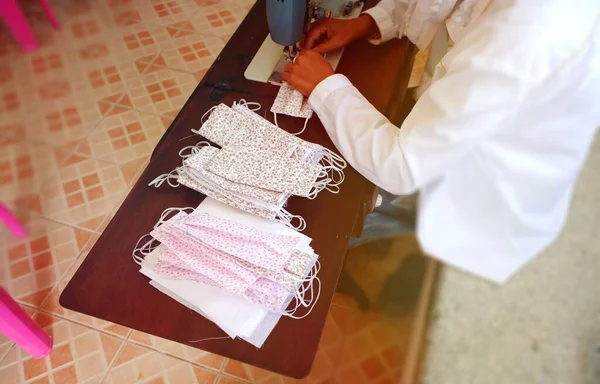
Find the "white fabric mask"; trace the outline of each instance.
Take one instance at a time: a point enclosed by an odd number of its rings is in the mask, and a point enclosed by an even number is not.
[[[294,117],[302,118],[306,119],[303,129],[295,135],[303,133],[306,128],[308,120],[312,116],[313,112],[304,96],[299,92],[293,88],[288,83],[283,82],[270,110],[274,114],[274,118],[277,125],[277,114],[282,114]]]
[[[260,200],[278,207],[283,207],[289,196],[289,194],[274,191],[262,188],[254,187],[247,185],[242,185],[231,181],[211,172],[206,172],[207,166],[215,155],[219,152],[219,148],[207,146],[200,149],[197,153],[193,154],[183,161],[184,165],[189,167],[199,172],[209,180],[216,184],[220,187],[231,192],[242,194],[251,198]]]
[[[234,182],[257,187],[306,197],[323,189],[329,182],[326,172],[321,166],[290,158],[279,157],[267,152],[258,152],[243,146],[234,146],[230,144],[219,151],[212,159],[207,168],[211,172]]]

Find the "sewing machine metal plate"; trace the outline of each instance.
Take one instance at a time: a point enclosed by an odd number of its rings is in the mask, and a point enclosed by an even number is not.
[[[244,73],[245,79],[266,83],[271,83],[277,85],[281,85],[281,76],[284,71],[285,64],[291,61],[284,52],[285,47],[274,42],[269,34],[264,41]],[[326,58],[330,63],[335,72],[343,53],[343,49],[327,53]],[[361,3],[354,8],[347,17],[340,16],[335,18],[342,19],[353,19],[359,16],[364,5]]]

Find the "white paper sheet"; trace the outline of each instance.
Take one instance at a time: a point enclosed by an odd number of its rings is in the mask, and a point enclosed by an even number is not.
[[[166,290],[172,292],[169,296],[180,302],[184,301],[190,304],[189,308],[203,315],[223,329],[232,338],[237,336],[246,328],[246,324],[250,322],[261,322],[269,311],[243,297],[232,293],[226,290],[193,281],[169,279],[163,277],[155,273],[152,268],[156,260],[156,254],[152,251],[145,259],[142,265],[141,272]]]

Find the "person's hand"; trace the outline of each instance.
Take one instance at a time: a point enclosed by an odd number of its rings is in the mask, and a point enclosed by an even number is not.
[[[304,42],[304,49],[314,50],[321,54],[327,53],[346,46],[353,41],[362,37],[367,37],[378,33],[378,28],[375,22],[370,16],[365,14],[355,19],[350,20],[328,19],[322,20],[315,22],[306,35]]]
[[[306,97],[309,97],[313,90],[321,81],[334,74],[331,64],[320,54],[313,50],[303,49],[293,63],[289,63],[285,66],[285,70],[281,78]]]

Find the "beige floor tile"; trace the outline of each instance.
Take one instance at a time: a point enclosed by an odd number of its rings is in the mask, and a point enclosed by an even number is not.
[[[221,375],[218,379],[217,383],[220,384],[242,384],[249,383],[249,381],[241,380],[237,378],[234,378],[230,376],[225,375]]]
[[[247,14],[249,9],[234,0],[208,0],[202,3],[199,10],[193,16],[190,20],[197,32],[207,35],[227,38],[233,34],[241,22]]]
[[[64,164],[55,178],[49,179],[40,192],[40,199],[41,213],[45,216],[55,220],[94,231],[96,231],[123,196],[127,192],[138,173],[137,167],[120,166],[116,164],[79,155],[72,155]]]
[[[220,370],[225,360],[223,357],[195,348],[161,338],[138,331],[133,331],[129,337],[129,341],[154,349],[160,352],[174,356],[187,361],[210,369],[216,371]]]
[[[196,33],[196,31],[192,23],[188,20],[184,21],[176,22],[166,25],[166,30],[173,40],[174,39],[187,36]],[[201,1],[203,0],[198,0]]]
[[[122,165],[129,165],[149,158],[152,151],[168,127],[169,120],[158,116],[131,110],[108,117],[101,123],[77,146],[74,152],[103,160],[115,162]]]
[[[54,347],[52,353],[46,358],[37,360],[32,358],[18,347],[12,347],[0,365],[0,383],[100,383],[107,372],[111,362],[117,354],[124,341],[80,325],[55,317],[39,313],[34,318],[54,339]]]
[[[90,232],[72,228],[43,218],[31,217],[28,221],[19,216],[26,228],[28,236],[22,239],[17,239],[4,228],[0,233],[3,245],[0,249],[0,284],[16,299],[24,303],[36,306],[41,305],[54,287],[66,273],[92,236]]]
[[[173,46],[162,51],[160,57],[163,60],[159,63],[166,67],[197,74],[203,74],[208,70],[225,45],[222,39],[213,37],[209,37],[194,33],[186,36],[177,38],[173,40]],[[156,61],[154,65],[158,65]]]
[[[136,344],[126,343],[124,348],[120,351],[106,379],[106,383],[118,384],[125,383],[199,383],[203,384],[214,383],[218,376],[218,372],[206,369],[174,357],[163,354]]]
[[[302,380],[295,380],[284,376],[233,360],[227,359],[222,370],[223,374],[235,379],[258,384],[285,383],[324,383],[334,378],[336,368],[342,355],[342,348],[344,344],[345,335],[344,328],[347,327],[348,319],[355,315],[355,311],[342,308],[340,308],[336,314],[330,313],[325,324],[318,349],[312,369],[308,377]]]
[[[111,57],[118,62],[129,61],[134,61],[144,57],[158,54],[161,50],[171,46],[171,38],[166,28],[162,26],[140,22],[115,30],[110,36],[110,40],[105,43],[107,47],[107,57]]]
[[[39,200],[39,194],[47,178],[58,173],[61,163],[65,161],[69,152],[47,145],[18,140],[14,142],[7,141],[3,144],[0,153],[0,200],[10,207],[19,207],[26,208],[34,205],[33,209],[37,210],[36,204]]]
[[[131,83],[135,83],[129,89],[125,96],[119,103],[122,107],[135,109],[140,111],[158,115],[167,114],[176,109],[180,109],[198,84],[198,80],[194,75],[168,69],[162,69],[140,76]]]
[[[136,0],[136,6],[143,22],[165,25],[188,20],[190,17],[198,8],[194,0],[151,0],[147,1],[141,0]]]

